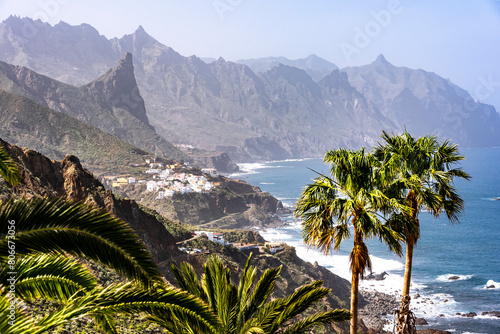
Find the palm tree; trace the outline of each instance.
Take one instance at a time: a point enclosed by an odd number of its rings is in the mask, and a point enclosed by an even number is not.
[[[281,267],[267,269],[257,281],[257,269],[249,265],[251,257],[249,255],[238,285],[231,283],[231,278],[230,270],[224,266],[220,257],[212,255],[204,265],[204,275],[199,281],[191,264],[183,263],[179,268],[172,265],[172,269],[180,288],[198,297],[210,306],[213,312],[219,318],[219,326],[216,333],[240,334],[265,333],[271,334],[276,333],[298,334],[305,332],[321,324],[327,324],[350,319],[349,311],[341,310],[333,310],[317,313],[295,322],[292,320],[328,294],[331,290],[321,287],[323,281],[317,281],[299,288],[291,295],[285,298],[279,298],[269,301],[270,296],[280,275]],[[187,327],[178,325],[170,318],[163,318],[160,312],[155,320],[173,333],[198,333]]]
[[[363,277],[365,270],[371,268],[370,258],[364,239],[377,236],[388,245],[390,249],[400,255],[401,250],[398,234],[381,222],[380,212],[391,209],[407,211],[407,208],[394,201],[389,200],[377,187],[379,182],[376,159],[363,148],[356,151],[352,151],[344,149],[333,150],[325,154],[324,161],[331,165],[330,176],[320,174],[313,182],[304,189],[297,203],[295,211],[295,216],[302,219],[302,234],[305,244],[319,248],[327,255],[331,248],[338,249],[342,241],[349,238],[351,233],[348,227],[353,226],[354,238],[354,245],[350,255],[350,267],[352,272],[351,301],[351,311],[352,315],[350,329],[351,334],[357,334],[358,311],[358,296],[359,276]]]
[[[68,202],[60,199],[20,198],[0,202],[0,330],[4,334],[43,333],[81,316],[90,316],[105,333],[117,333],[113,319],[115,312],[128,313],[145,312],[150,313],[159,310],[173,314],[176,318],[188,322],[195,328],[207,333],[216,333],[213,329],[217,321],[207,306],[194,297],[174,288],[166,286],[149,251],[127,224],[104,211],[79,203]],[[82,257],[105,265],[131,281],[103,288],[98,286],[96,279],[77,257]],[[40,319],[36,319],[25,312],[21,301],[32,301],[38,299],[54,300],[61,305],[55,311]],[[20,175],[16,165],[0,146],[0,174],[10,183],[17,183]]]
[[[383,130],[381,137],[384,143],[378,145],[375,150],[375,155],[382,165],[382,174],[387,175],[385,190],[388,196],[405,199],[407,206],[411,207],[411,214],[405,217],[404,224],[400,225],[400,231],[404,236],[406,244],[406,256],[404,281],[400,313],[409,313],[411,273],[414,248],[420,236],[418,214],[423,209],[427,209],[437,218],[444,210],[450,223],[458,223],[458,217],[463,209],[463,201],[459,195],[453,183],[455,178],[470,179],[470,175],[459,168],[453,166],[465,158],[459,154],[458,146],[447,141],[440,144],[436,136],[426,136],[416,139],[407,132],[399,135],[390,135]],[[413,326],[404,326],[408,329]]]

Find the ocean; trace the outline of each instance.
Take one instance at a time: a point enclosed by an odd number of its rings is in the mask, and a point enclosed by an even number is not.
[[[461,153],[467,157],[462,163],[462,168],[473,176],[471,181],[458,180],[455,184],[465,203],[465,209],[460,218],[460,224],[451,225],[444,215],[438,218],[424,212],[420,213],[421,235],[415,250],[412,277],[411,295],[420,297],[412,299],[411,307],[417,316],[426,319],[429,325],[418,329],[432,328],[449,331],[453,333],[482,333],[489,334],[500,333],[500,318],[480,314],[491,311],[500,311],[500,200],[495,200],[500,194],[500,148],[462,149]],[[328,166],[320,159],[304,159],[252,164],[241,164],[240,169],[245,172],[232,176],[243,180],[270,193],[292,209],[302,190],[316,175],[314,171],[328,173]],[[295,247],[299,257],[310,262],[316,261],[338,275],[350,280],[348,256],[352,247],[352,240],[346,240],[338,251],[333,251],[326,256],[314,249],[304,245],[301,238],[300,222],[296,221],[292,215],[283,215],[286,226],[260,231],[267,241],[282,241]],[[385,245],[376,239],[367,241],[374,274],[385,271],[389,274],[384,281],[364,280],[360,285],[362,289],[379,291],[399,296],[402,287],[404,268],[404,258],[400,258],[389,252]],[[456,313],[477,313],[476,317],[465,317]]]

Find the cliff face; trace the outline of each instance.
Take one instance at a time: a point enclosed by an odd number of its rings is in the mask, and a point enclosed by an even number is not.
[[[176,193],[170,198],[158,200],[155,192],[147,192],[145,185],[128,185],[119,189],[115,188],[121,194],[140,201],[144,205],[150,207],[168,219],[205,228],[221,228],[225,229],[257,227],[264,227],[272,225],[283,224],[275,214],[285,212],[282,203],[270,194],[262,191],[258,187],[254,187],[243,181],[230,179],[225,177],[219,177],[211,180],[219,185],[215,189],[204,193],[188,193],[184,194]]]
[[[109,190],[104,190],[103,186],[93,175],[83,168],[77,157],[69,155],[60,161],[51,160],[36,151],[21,148],[7,143],[0,139],[0,144],[4,147],[11,158],[16,162],[21,173],[21,183],[15,186],[4,186],[0,193],[0,197],[27,196],[61,197],[65,199],[84,202],[106,210],[128,223],[145,243],[158,263],[169,260],[179,255],[174,238],[155,217],[143,211],[134,200],[118,198]],[[169,271],[165,268],[161,268],[164,273]]]
[[[425,71],[420,69],[416,70],[404,67],[397,67],[388,62],[381,54],[374,62],[368,65],[357,67],[350,67],[343,69],[347,74],[352,85],[366,97],[372,101],[383,115],[394,121],[399,129],[405,128],[416,137],[428,134],[438,135],[443,139],[447,138],[464,147],[491,147],[500,145],[500,139],[498,135],[500,127],[500,116],[493,106],[488,105],[478,102],[466,91],[434,73]]]
[[[119,64],[97,79],[81,87],[72,86],[47,77],[25,67],[11,65],[0,61],[0,88],[10,93],[23,96],[54,111],[63,113],[71,117],[89,124],[126,141],[146,151],[155,152],[167,158],[191,160],[189,157],[157,134],[154,128],[149,124],[149,120],[146,114],[145,104],[135,80],[131,53],[125,53]]]
[[[38,151],[52,159],[62,159],[69,154],[77,155],[85,166],[94,170],[111,170],[118,166],[124,166],[130,163],[143,163],[146,152],[114,136],[95,127],[71,117],[63,113],[54,111],[23,96],[13,94],[0,90],[0,137],[13,144],[23,147],[29,147]]]
[[[151,127],[146,112],[144,100],[140,94],[135,78],[133,61],[131,53],[125,53],[123,57],[119,62],[118,66],[112,68],[103,75],[95,80],[81,87],[83,90],[87,90],[89,96],[97,103],[105,106],[109,109],[118,108],[123,109],[143,123]]]

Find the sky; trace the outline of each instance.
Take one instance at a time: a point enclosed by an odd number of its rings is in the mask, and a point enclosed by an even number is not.
[[[500,0],[350,0],[149,0],[145,1],[115,0],[0,0],[0,21],[12,15],[26,16],[53,24],[63,21],[73,25],[85,23],[92,25],[103,35],[109,38],[118,37],[132,33],[141,25],[151,36],[185,56],[195,55],[201,57],[223,58],[228,61],[274,56],[284,56],[290,59],[304,58],[313,53],[341,67],[366,65],[374,61],[379,54],[383,54],[388,61],[395,65],[434,72],[467,90],[475,99],[494,106],[500,112]]]

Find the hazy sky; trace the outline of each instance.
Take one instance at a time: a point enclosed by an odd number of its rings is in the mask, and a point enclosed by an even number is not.
[[[342,67],[369,64],[381,53],[394,65],[422,69],[436,73],[467,89],[472,96],[486,103],[493,104],[500,112],[500,0],[420,0],[350,0],[306,0],[156,0],[136,1],[120,0],[0,0],[0,21],[11,15],[26,16],[55,24],[62,20],[73,25],[88,23],[108,38],[117,37],[132,33],[139,25],[160,42],[173,48],[184,56],[195,55],[202,57],[222,57],[227,60],[273,56],[284,56],[291,59],[302,58],[314,53]]]

